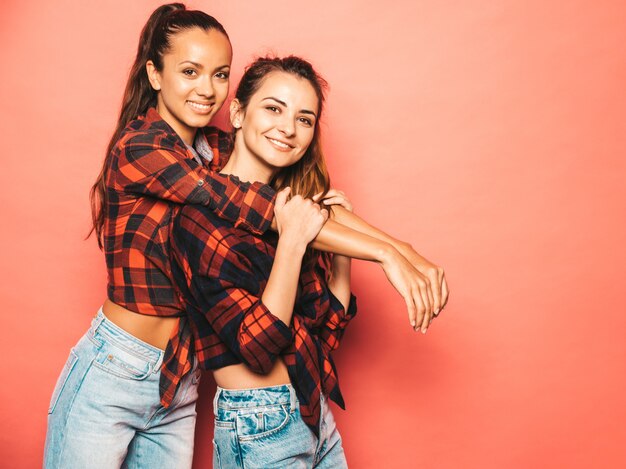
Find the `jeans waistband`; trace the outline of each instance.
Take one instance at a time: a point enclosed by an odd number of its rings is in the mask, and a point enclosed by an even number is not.
[[[162,364],[165,352],[164,351],[145,342],[139,339],[115,324],[106,317],[100,308],[98,312],[92,321],[88,334],[97,341],[100,335],[107,341],[140,356],[149,363],[154,371],[159,371]]]
[[[218,386],[215,395],[213,403],[216,416],[218,408],[225,409],[235,409],[268,405],[289,404],[291,412],[295,411],[298,405],[295,389],[290,383],[282,385],[259,388],[241,389],[225,389]]]

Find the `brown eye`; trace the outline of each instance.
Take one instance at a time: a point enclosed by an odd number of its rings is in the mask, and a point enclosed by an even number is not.
[[[196,71],[193,69],[184,69],[182,73],[187,76],[189,77],[193,77],[196,76]]]

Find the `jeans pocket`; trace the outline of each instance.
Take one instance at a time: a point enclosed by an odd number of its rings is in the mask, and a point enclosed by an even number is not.
[[[73,348],[72,349],[61,373],[58,379],[53,392],[48,410],[48,414],[53,413],[62,391],[78,359],[78,357]]]
[[[283,429],[288,423],[290,418],[290,413],[288,405],[280,404],[279,405],[265,406],[253,408],[242,409],[237,413],[236,422],[236,429],[237,435],[240,441],[249,441],[259,439],[276,433]]]
[[[93,363],[95,367],[107,373],[124,379],[133,380],[145,380],[152,372],[151,363],[144,358],[139,356],[120,347],[105,344],[105,346],[101,349]]]

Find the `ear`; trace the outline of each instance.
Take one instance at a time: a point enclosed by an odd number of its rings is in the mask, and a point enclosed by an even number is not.
[[[152,87],[156,91],[161,91],[160,74],[153,62],[154,61],[148,60],[146,63],[146,70],[148,78]]]
[[[244,115],[244,112],[239,101],[236,98],[231,101],[230,106],[230,119],[232,126],[236,129],[241,128]]]

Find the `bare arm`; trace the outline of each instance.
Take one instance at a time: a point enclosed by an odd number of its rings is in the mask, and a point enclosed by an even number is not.
[[[291,324],[302,260],[306,250],[307,245],[318,233],[328,216],[327,210],[321,210],[319,206],[308,199],[304,199],[300,196],[294,196],[289,202],[285,203],[289,189],[278,192],[275,207],[275,215],[279,235],[279,239],[274,260],[269,278],[262,296],[262,301],[270,311],[287,325]]]
[[[332,259],[331,274],[328,283],[328,287],[333,294],[341,303],[346,310],[350,302],[351,292],[350,284],[351,280],[351,258],[346,256],[335,254]]]
[[[448,297],[448,289],[444,274],[443,269],[429,261],[414,250],[410,244],[399,240],[371,225],[353,213],[352,204],[343,191],[332,189],[324,195],[323,203],[331,206],[331,215],[332,219],[344,226],[365,234],[391,245],[415,267],[427,280],[428,288],[421,290],[421,299],[424,304],[425,313],[420,322],[418,317],[418,323],[424,333],[434,316],[438,315],[440,311],[446,304]],[[315,201],[320,201],[321,193],[314,197]],[[418,304],[418,316],[420,315]]]
[[[311,245],[317,249],[359,259],[377,262],[381,265],[389,281],[404,299],[406,304],[411,325],[416,330],[420,329],[425,333],[432,317],[432,306],[429,299],[430,284],[427,278],[423,275],[395,248],[389,243],[340,224],[334,220],[329,219]]]
[[[410,244],[399,240],[371,225],[357,215],[350,211],[339,205],[333,205],[333,214],[335,220],[343,225],[388,243],[395,248],[425,276],[429,279],[432,291],[431,291],[434,316],[438,315],[441,310],[447,303],[449,292],[443,268],[439,267],[416,252]]]

